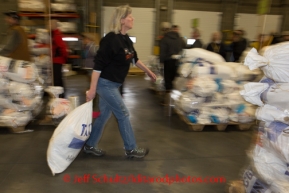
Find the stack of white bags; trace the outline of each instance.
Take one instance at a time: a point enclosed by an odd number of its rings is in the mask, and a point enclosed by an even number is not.
[[[41,82],[36,68],[34,64],[29,62],[17,60],[13,60],[10,58],[0,57],[0,120],[0,125],[9,127],[14,128],[26,126],[29,121],[41,111],[43,88],[40,83]]]
[[[205,124],[215,123],[217,124],[231,122],[229,121],[244,123],[248,123],[254,121],[255,106],[248,103],[241,97],[239,93],[244,84],[248,81],[253,81],[260,75],[261,71],[259,70],[251,71],[240,63],[235,63],[227,62],[218,54],[199,48],[184,50],[184,55],[181,60],[182,64],[178,70],[179,77],[174,80],[174,88],[182,93],[176,98],[175,107],[185,115],[192,123]]]
[[[32,0],[18,0],[18,7],[20,11],[37,11],[44,12],[45,8],[45,4],[44,0],[36,0],[38,1]]]
[[[287,95],[289,91],[289,43],[281,43],[276,45],[266,47],[260,51],[260,54],[253,48],[248,54],[245,60],[244,64],[253,70],[254,69],[261,68],[265,75],[265,77],[258,83],[249,83],[244,85],[244,89],[240,93],[246,101],[259,106],[259,107],[256,111],[256,118],[261,121],[259,128],[257,141],[250,155],[252,163],[250,169],[246,170],[243,176],[245,188],[247,193],[252,192],[281,193],[289,193],[289,169],[288,171],[289,158],[289,99]]]

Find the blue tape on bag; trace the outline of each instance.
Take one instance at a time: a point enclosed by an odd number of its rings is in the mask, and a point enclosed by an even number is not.
[[[84,145],[85,141],[75,138],[74,137],[68,147],[74,149],[81,149],[83,146]]]
[[[288,125],[280,122],[272,122],[267,129],[268,131],[268,139],[271,141],[276,142],[276,141],[278,137],[283,131],[285,129],[289,126]]]
[[[236,111],[237,114],[243,113],[246,107],[245,104],[241,104],[237,106]]]
[[[220,123],[220,121],[218,117],[214,115],[211,115],[210,117],[212,122],[215,123]]]
[[[190,121],[190,122],[195,123],[199,122],[198,121],[196,116],[194,115],[189,115],[187,116]]]

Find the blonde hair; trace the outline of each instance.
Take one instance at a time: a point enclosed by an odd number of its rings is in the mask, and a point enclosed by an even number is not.
[[[127,17],[128,15],[132,13],[132,10],[130,6],[128,5],[123,5],[125,6],[120,6],[116,8],[112,16],[109,27],[109,30],[117,34],[120,33],[122,25],[121,24],[121,19],[123,19]]]

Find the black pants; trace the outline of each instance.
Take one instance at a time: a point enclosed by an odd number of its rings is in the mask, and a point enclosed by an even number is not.
[[[63,87],[64,91],[64,93],[59,96],[61,98],[65,98],[65,90],[63,79],[62,66],[63,66],[62,64],[58,64],[54,63],[53,66],[53,74],[54,82],[54,86],[59,86]]]
[[[167,91],[169,91],[173,89],[173,81],[177,74],[177,60],[173,59],[168,60],[164,61],[164,73],[165,87]]]

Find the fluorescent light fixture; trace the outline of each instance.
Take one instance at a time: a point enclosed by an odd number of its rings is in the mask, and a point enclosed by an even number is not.
[[[129,37],[133,43],[136,43],[136,37],[135,36],[131,36]]]
[[[196,40],[194,39],[187,39],[187,45],[193,45]]]
[[[62,40],[65,41],[78,41],[78,38],[74,37],[63,37]]]

